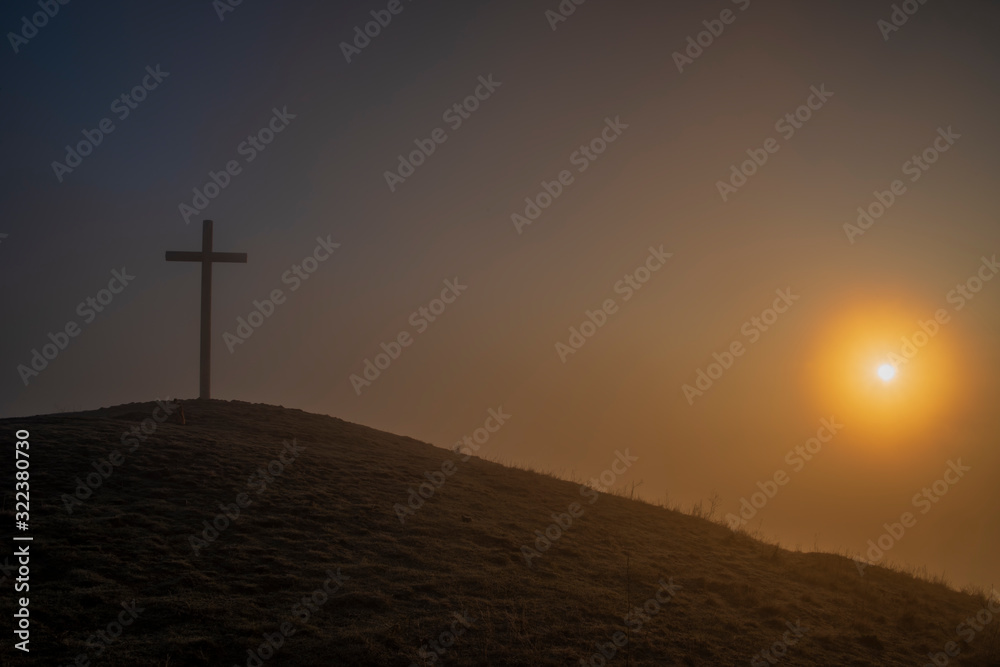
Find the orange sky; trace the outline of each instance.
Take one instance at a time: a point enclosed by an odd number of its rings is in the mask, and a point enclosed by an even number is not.
[[[1000,241],[994,179],[998,170],[996,5],[985,2],[928,3],[886,39],[878,22],[889,17],[892,3],[593,2],[551,26],[544,4],[411,4],[349,64],[338,47],[366,17],[366,8],[266,8],[245,4],[221,23],[184,4],[88,22],[109,51],[83,51],[70,26],[59,50],[41,36],[9,63],[17,109],[5,134],[7,235],[0,248],[6,286],[4,417],[197,394],[198,267],[164,263],[164,250],[197,250],[201,218],[214,218],[217,250],[248,253],[250,263],[216,266],[214,281],[214,395],[302,408],[448,446],[482,425],[492,407],[513,415],[480,453],[586,477],[598,475],[624,447],[640,458],[626,478],[644,497],[689,505],[718,491],[725,515],[739,513],[742,499],[778,487],[750,521],[787,545],[862,552],[906,511],[917,519],[885,557],[945,571],[955,582],[997,583],[998,355],[1000,280],[992,281]],[[107,103],[158,58],[172,76],[61,184],[49,165],[72,138],[107,113]],[[71,320],[82,324],[82,333],[26,386],[18,369]],[[232,159],[243,168],[189,225],[177,209]],[[137,278],[86,324],[76,304],[99,292],[122,266]],[[284,108],[295,118],[250,162],[238,148]],[[276,289],[283,297],[241,343],[224,342]],[[720,17],[732,19],[690,63],[676,56]],[[187,40],[122,30],[123,25],[196,25]],[[970,468],[935,501],[919,497],[958,462]],[[885,384],[875,372],[887,360],[898,364],[897,378]],[[434,145],[411,171],[399,156]]]

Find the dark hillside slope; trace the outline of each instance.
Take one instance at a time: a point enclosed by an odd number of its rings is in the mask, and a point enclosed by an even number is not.
[[[950,642],[959,642],[962,655],[949,664],[998,665],[1000,616],[966,644],[955,627],[984,607],[985,600],[875,566],[861,576],[851,560],[834,555],[791,552],[752,540],[715,523],[614,495],[585,490],[575,483],[470,457],[333,418],[272,406],[220,401],[184,402],[187,425],[165,420],[143,441],[122,436],[154,414],[155,403],[133,404],[95,411],[0,421],[5,443],[22,427],[31,432],[31,654],[16,651],[7,635],[0,646],[0,664],[69,665],[83,653],[92,665],[515,665],[603,665],[597,651],[616,652],[607,664],[658,665],[748,665],[764,649],[781,665],[923,665]],[[2,539],[13,545],[13,444],[4,453]],[[444,484],[402,523],[394,509],[428,474]],[[5,627],[15,613],[11,577],[2,583]],[[96,487],[83,501],[68,503],[89,475]],[[609,466],[625,445],[609,443]],[[540,550],[528,566],[523,545]]]

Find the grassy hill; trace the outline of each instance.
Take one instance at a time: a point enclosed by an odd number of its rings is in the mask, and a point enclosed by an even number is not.
[[[17,596],[30,596],[31,654],[14,649],[7,629],[0,650],[3,665],[419,665],[716,665],[925,665],[953,641],[961,653],[946,664],[1000,665],[1000,614],[974,632],[964,621],[986,608],[987,599],[888,569],[869,567],[861,577],[853,561],[838,555],[788,551],[695,516],[584,488],[573,482],[460,455],[415,440],[292,409],[225,401],[187,401],[184,426],[149,402],[93,411],[0,421],[6,443],[18,429],[30,430],[31,530],[30,593],[11,594],[13,570],[3,583],[3,614],[8,628]],[[13,466],[4,463],[2,537],[8,546],[14,533]],[[426,482],[422,504],[408,492]],[[13,461],[13,444],[3,458]]]

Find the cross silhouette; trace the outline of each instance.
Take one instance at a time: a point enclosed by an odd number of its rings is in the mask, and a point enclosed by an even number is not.
[[[235,263],[247,263],[247,253],[225,253],[213,251],[213,220],[203,220],[202,251],[166,251],[166,261],[201,262],[201,324],[200,353],[200,399],[210,399],[211,322],[211,304],[212,264],[216,262]]]

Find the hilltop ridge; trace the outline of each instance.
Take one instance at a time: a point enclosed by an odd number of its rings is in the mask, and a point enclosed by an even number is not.
[[[938,653],[951,665],[1000,665],[1000,618],[975,626],[988,599],[873,565],[861,577],[853,561],[839,555],[788,551],[713,522],[540,473],[509,467],[331,417],[275,406],[214,400],[183,402],[185,422],[165,403],[135,403],[85,412],[0,420],[12,440],[17,428],[30,431],[32,510],[31,656],[2,644],[0,659],[4,664],[212,665],[603,665],[675,665],[925,665]],[[10,543],[13,514],[13,471],[5,474],[4,537]],[[609,444],[608,468],[630,465],[626,449]],[[957,658],[946,656],[949,645],[961,650]]]

